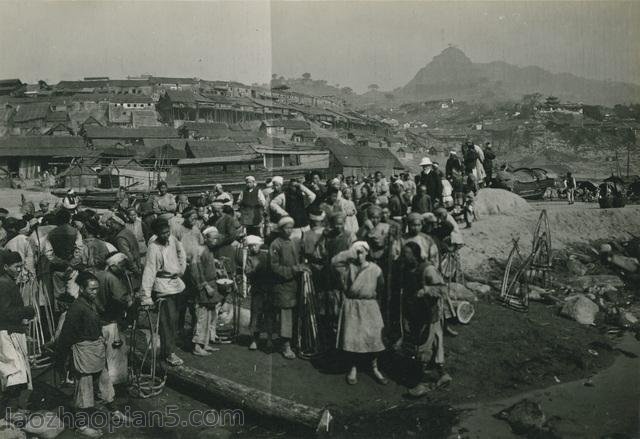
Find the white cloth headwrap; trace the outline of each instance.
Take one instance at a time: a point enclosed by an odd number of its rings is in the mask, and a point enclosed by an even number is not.
[[[116,265],[121,262],[127,259],[126,255],[120,252],[115,254],[108,258],[107,258],[106,262],[107,266],[111,266]]]
[[[245,239],[245,245],[262,245],[264,240],[260,237],[255,235],[248,235]]]
[[[284,182],[284,181],[283,177],[279,176],[274,176],[272,179],[272,183],[277,183],[282,185]]]
[[[204,236],[207,236],[212,234],[217,236],[218,234],[219,236],[219,232],[217,228],[213,226],[210,226],[206,228],[202,232]]]
[[[354,252],[362,251],[363,250],[367,252],[367,254],[370,250],[369,244],[365,241],[355,241],[351,246],[350,250]]]

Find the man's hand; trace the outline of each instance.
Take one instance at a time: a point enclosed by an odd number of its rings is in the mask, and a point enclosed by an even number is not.
[[[140,306],[147,309],[153,307],[154,303],[152,299],[149,297],[145,297],[147,296],[139,298],[140,302]]]

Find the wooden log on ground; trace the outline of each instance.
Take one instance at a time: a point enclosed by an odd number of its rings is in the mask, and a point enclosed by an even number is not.
[[[319,433],[329,432],[332,420],[332,416],[328,410],[311,407],[259,390],[207,372],[182,365],[174,367],[167,368],[167,376],[173,380],[201,388],[211,394],[224,400],[241,409],[245,408],[259,415],[280,419],[296,425],[300,425],[314,429]]]

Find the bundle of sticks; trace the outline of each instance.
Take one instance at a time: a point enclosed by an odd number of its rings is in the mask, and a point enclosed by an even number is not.
[[[32,369],[40,369],[52,365],[53,361],[47,347],[53,339],[55,332],[53,311],[47,289],[43,281],[32,277],[20,283],[20,291],[26,305],[33,307],[35,315],[33,319],[28,323],[27,334],[28,357]]]
[[[309,359],[321,354],[322,350],[318,327],[316,297],[313,282],[309,271],[302,272],[302,284],[300,300],[298,301],[296,329],[295,345],[299,358],[305,359]]]

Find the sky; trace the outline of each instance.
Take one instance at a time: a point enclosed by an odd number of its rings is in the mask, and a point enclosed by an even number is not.
[[[640,83],[640,1],[625,2],[612,0],[602,2],[568,1],[487,2],[483,1],[414,2],[386,1],[298,2],[266,1],[224,2],[148,1],[115,2],[111,1],[71,2],[26,0],[21,2],[0,1],[0,78],[16,77],[32,82],[42,79],[54,83],[61,79],[80,79],[86,76],[108,76],[114,78],[149,74],[264,83],[274,74],[297,78],[307,71],[317,78],[362,92],[373,82],[387,91],[406,84],[418,70],[450,44],[457,46],[474,62],[503,61],[520,66],[537,65],[553,72],[567,72],[590,78]]]

